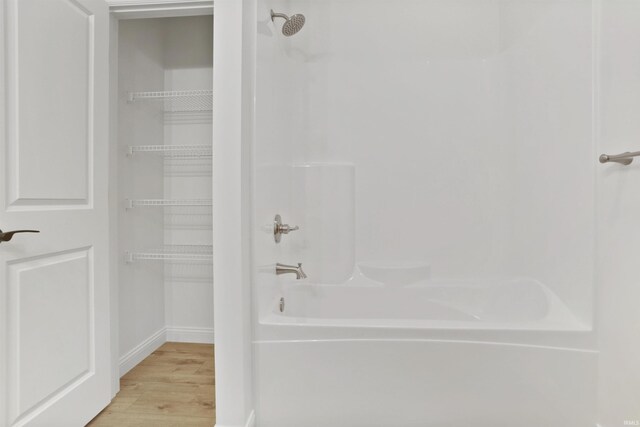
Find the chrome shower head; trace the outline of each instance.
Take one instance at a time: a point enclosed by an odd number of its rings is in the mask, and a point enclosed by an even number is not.
[[[290,17],[285,14],[280,13],[276,13],[271,9],[271,18],[273,23],[276,18],[282,18],[286,20],[282,28],[282,34],[288,37],[293,35],[297,33],[301,30],[304,25],[306,20],[304,14],[295,14]]]

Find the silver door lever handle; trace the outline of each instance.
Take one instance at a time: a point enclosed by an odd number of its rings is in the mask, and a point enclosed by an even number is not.
[[[15,234],[20,233],[38,233],[41,231],[37,230],[16,230],[12,231],[4,232],[0,229],[0,242],[7,242],[11,240]]]
[[[602,154],[599,158],[600,163],[606,163],[613,162],[621,164],[626,166],[632,163],[634,157],[640,156],[640,150],[635,152],[627,152],[620,154],[616,155],[612,155]]]

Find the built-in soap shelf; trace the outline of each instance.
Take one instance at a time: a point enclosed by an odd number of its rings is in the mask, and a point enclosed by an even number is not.
[[[162,91],[128,92],[128,100],[130,103],[139,102],[163,102],[164,111],[169,112],[209,111],[212,111],[213,105],[213,90],[180,90],[178,91]]]
[[[131,263],[142,261],[162,261],[185,262],[196,262],[211,263],[213,259],[213,250],[212,245],[167,245],[160,248],[143,251],[126,251],[126,262]]]
[[[131,209],[139,207],[212,207],[212,199],[126,199],[126,208]]]
[[[188,159],[193,158],[211,158],[213,154],[212,151],[212,146],[208,145],[135,145],[128,148],[128,156],[133,156],[138,153],[143,154],[153,154],[162,156],[168,158]]]

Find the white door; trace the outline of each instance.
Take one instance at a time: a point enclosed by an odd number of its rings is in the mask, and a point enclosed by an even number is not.
[[[66,427],[83,426],[110,401],[110,381],[107,198],[108,101],[108,9],[104,0],[0,0],[0,175],[0,228],[4,231],[27,229],[41,230],[39,234],[16,234],[10,242],[0,242],[0,426],[27,426]]]

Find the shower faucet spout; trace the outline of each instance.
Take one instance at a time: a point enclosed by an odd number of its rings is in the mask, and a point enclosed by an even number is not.
[[[307,277],[302,268],[302,263],[299,263],[295,266],[289,265],[278,263],[276,265],[276,275],[291,274],[295,274],[297,280],[308,278]]]

